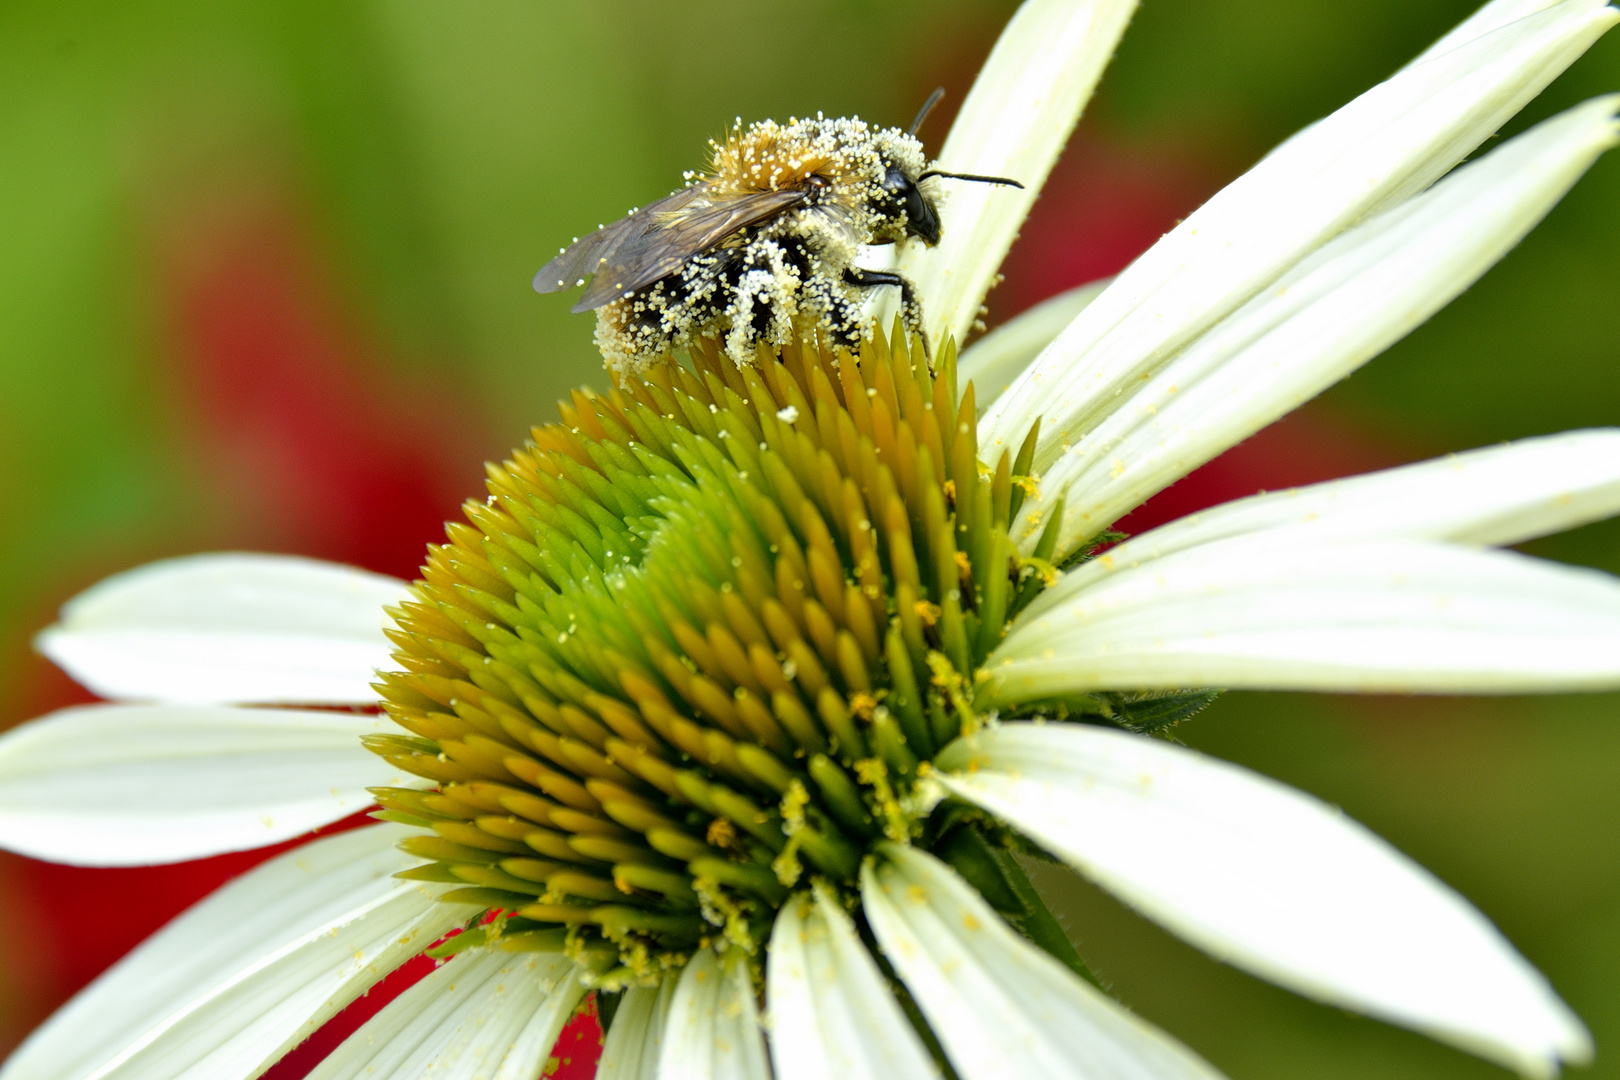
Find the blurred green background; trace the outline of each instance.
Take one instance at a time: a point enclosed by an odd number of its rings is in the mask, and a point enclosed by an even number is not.
[[[934,84],[953,92],[925,133],[934,145],[1013,4],[982,0],[521,3],[516,0],[202,3],[197,0],[11,0],[0,8],[0,680],[0,726],[85,698],[28,647],[60,602],[101,576],[151,558],[226,547],[301,552],[405,575],[461,498],[480,492],[481,462],[514,445],[570,385],[601,380],[588,319],[528,290],[531,274],[561,243],[674,187],[729,121],[818,111],[904,123]],[[1186,742],[1262,770],[1343,806],[1475,900],[1546,974],[1596,1032],[1600,1058],[1588,1076],[1620,1075],[1620,699],[1360,699],[1234,693],[1182,731]],[[1388,74],[1472,9],[1467,0],[1146,0],[991,302],[993,322],[1065,287],[1112,272],[1278,141]],[[1219,498],[1620,417],[1620,159],[1610,155],[1516,252],[1457,303],[1353,379],[1161,497],[1133,527]],[[1186,1040],[1234,1078],[1505,1075],[1414,1035],[1309,1003],[1204,959],[1083,885],[1053,882],[1082,950],[1126,1002]],[[0,857],[0,907],[9,961],[0,980],[0,1050],[10,1046],[67,994],[232,868],[90,873]],[[1508,130],[1620,85],[1620,34],[1597,45]],[[1531,546],[1539,553],[1620,571],[1620,528],[1606,523]]]

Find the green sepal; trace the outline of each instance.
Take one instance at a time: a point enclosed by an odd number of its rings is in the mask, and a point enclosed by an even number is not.
[[[463,950],[485,944],[489,937],[488,930],[484,927],[480,926],[465,930],[439,945],[425,951],[425,955],[437,960],[446,959]]]
[[[1082,978],[1101,990],[1107,990],[1080,956],[1057,918],[1046,904],[1011,851],[1004,848],[993,848],[993,852],[1007,882],[1018,893],[1026,908],[1026,915],[1010,920],[1026,937]]]
[[[1040,896],[1010,850],[986,836],[978,824],[970,822],[949,832],[934,848],[934,853],[952,867],[1025,937],[1082,978],[1102,990],[1102,985],[1081,958],[1061,925]]]
[[[1129,538],[1129,534],[1116,530],[1109,529],[1094,537],[1090,541],[1064,556],[1057,564],[1058,569],[1065,572],[1092,559],[1102,553],[1102,549],[1115,545]]]
[[[623,998],[623,992],[605,992],[601,990],[596,990],[596,1004],[599,1024],[604,1038],[610,1029],[614,1018]]]
[[[953,830],[934,847],[934,854],[951,866],[996,910],[1006,916],[1020,916],[1024,914],[1024,905],[1016,892],[1006,880],[991,847],[975,827],[968,825]]]
[[[1123,727],[1141,734],[1151,735],[1160,733],[1198,714],[1225,691],[1219,689],[1156,692],[1106,692],[1095,695],[1106,702],[1112,715],[1108,718]]]

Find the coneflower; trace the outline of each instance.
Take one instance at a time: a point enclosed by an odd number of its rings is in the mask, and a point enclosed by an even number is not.
[[[980,726],[974,676],[1020,610],[1057,576],[1052,559],[1058,515],[1034,554],[1020,557],[1007,532],[1029,486],[1036,432],[989,468],[980,462],[973,392],[955,393],[954,350],[947,344],[938,376],[898,331],[876,335],[858,356],[805,339],[739,370],[708,340],[693,350],[693,368],[665,363],[599,397],[580,393],[510,461],[490,469],[488,501],[470,502],[446,545],[431,549],[418,601],[394,610],[402,667],[378,685],[389,714],[415,737],[372,735],[366,743],[394,765],[438,784],[438,793],[379,788],[384,816],[433,831],[402,846],[432,862],[410,876],[471,886],[445,896],[503,913],[454,947],[493,936],[568,946],[609,985],[639,984],[681,965],[700,944],[721,936],[753,955],[762,947],[789,893],[815,877],[832,889],[857,890],[863,859],[880,840],[947,851],[966,873],[1023,878],[1009,858],[983,863],[1003,842],[979,835],[983,815],[931,812],[943,792],[928,781],[937,752]],[[1129,723],[1139,714],[1155,724],[1190,713],[1208,697],[1138,705],[1104,696],[1078,696],[1063,708]],[[1073,955],[1048,918],[1041,926],[1055,949]]]

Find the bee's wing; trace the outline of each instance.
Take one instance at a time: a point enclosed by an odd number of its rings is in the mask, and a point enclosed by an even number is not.
[[[614,253],[628,240],[656,227],[656,215],[666,214],[680,210],[705,190],[706,185],[699,183],[676,192],[645,207],[576,241],[540,269],[533,279],[533,288],[540,293],[556,292],[579,283],[582,278],[597,271],[604,261],[612,261]]]
[[[659,212],[656,218],[649,215],[645,228],[627,233],[610,251],[599,251],[594,268],[596,275],[583,297],[572,309],[576,313],[597,308],[674,272],[691,257],[711,248],[739,230],[768,218],[804,200],[806,193],[794,188],[730,196],[702,206],[662,208],[655,204],[647,210]]]

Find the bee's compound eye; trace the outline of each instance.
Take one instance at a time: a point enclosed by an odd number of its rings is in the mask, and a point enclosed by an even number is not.
[[[904,205],[907,218],[907,233],[920,239],[929,246],[934,246],[939,242],[941,234],[941,225],[936,208],[917,185],[912,183],[904,195]]]
[[[918,224],[930,220],[934,217],[932,209],[925,201],[921,191],[913,184],[906,192],[904,198],[906,213],[911,223]]]

